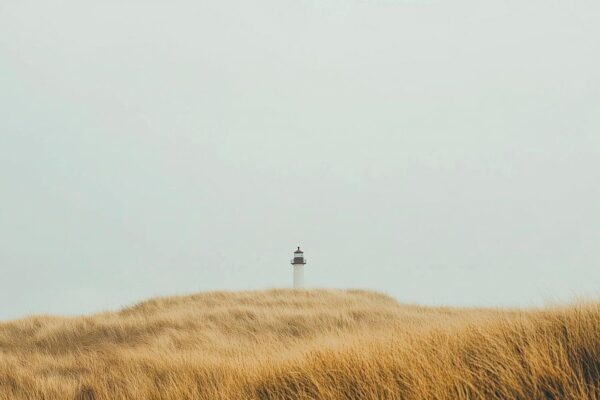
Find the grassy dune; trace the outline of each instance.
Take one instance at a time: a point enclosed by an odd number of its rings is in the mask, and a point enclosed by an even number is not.
[[[323,290],[301,291],[274,290],[260,292],[208,293],[192,296],[154,299],[117,312],[74,318],[34,317],[0,324],[0,399],[309,399],[600,399],[600,305],[596,304],[528,311],[434,308],[400,305],[390,298],[374,292]]]

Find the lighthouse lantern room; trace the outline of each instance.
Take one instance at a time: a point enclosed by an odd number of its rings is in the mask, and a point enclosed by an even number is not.
[[[305,260],[303,252],[299,246],[294,253],[294,257],[291,262],[293,266],[293,285],[294,289],[300,289],[304,287],[304,267],[306,263],[306,258]]]

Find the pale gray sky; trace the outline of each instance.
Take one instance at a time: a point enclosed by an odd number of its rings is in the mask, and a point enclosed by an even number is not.
[[[35,313],[71,314],[113,309],[152,296],[220,289],[248,289],[290,286],[292,276],[289,261],[298,243],[307,251],[306,282],[319,287],[363,287],[387,292],[403,302],[457,305],[533,305],[582,297],[597,298],[600,286],[600,3],[594,0],[555,1],[541,0],[372,0],[64,1],[6,0],[0,6],[0,319],[13,318]]]

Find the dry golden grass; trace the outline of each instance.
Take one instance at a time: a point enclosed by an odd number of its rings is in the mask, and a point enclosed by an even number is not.
[[[36,317],[0,324],[0,399],[309,399],[600,399],[600,305],[594,304],[530,311],[436,308],[400,305],[387,296],[367,291],[312,290],[308,291],[271,290],[262,292],[209,293],[186,297],[154,299],[118,312],[75,318]]]

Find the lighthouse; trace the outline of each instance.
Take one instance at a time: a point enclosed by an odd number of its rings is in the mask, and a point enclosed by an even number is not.
[[[300,289],[304,287],[304,267],[306,263],[306,258],[305,260],[303,252],[299,246],[294,253],[294,257],[291,262],[293,266],[293,285],[294,289]]]

